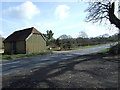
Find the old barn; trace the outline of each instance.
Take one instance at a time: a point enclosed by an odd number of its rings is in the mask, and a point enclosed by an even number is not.
[[[17,31],[16,31],[10,35],[3,41],[4,43],[4,53],[7,54],[18,54],[31,53],[35,53],[43,51],[46,49],[46,40],[42,33],[37,30],[33,27],[25,29]]]

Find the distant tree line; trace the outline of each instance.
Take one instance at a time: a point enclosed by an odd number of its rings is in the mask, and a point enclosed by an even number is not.
[[[110,36],[107,34],[101,35],[97,37],[92,38],[88,38],[87,34],[84,32],[83,31],[79,33],[79,37],[77,38],[73,38],[69,35],[64,34],[59,37],[60,38],[55,39],[53,38],[54,32],[53,34],[52,30],[49,31],[48,30],[46,35],[45,33],[46,37],[45,35],[46,39],[49,35],[52,37],[48,38],[47,43],[48,46],[52,48],[60,47],[60,49],[64,50],[68,50],[73,47],[84,46],[92,45],[103,44],[111,42],[115,42],[118,41],[118,34],[112,35],[114,36]]]

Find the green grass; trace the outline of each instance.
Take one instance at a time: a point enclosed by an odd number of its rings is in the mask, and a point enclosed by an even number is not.
[[[47,50],[47,51],[37,53],[25,54],[20,54],[8,55],[2,55],[2,60],[6,60],[19,58],[27,57],[39,55],[43,55],[52,53],[52,51],[51,50]]]
[[[108,53],[110,49],[108,48],[109,49],[105,49],[98,52],[99,53]]]
[[[104,44],[94,45],[85,46],[75,47],[71,48],[71,50],[83,49],[88,48],[96,47],[109,44],[111,43],[106,43],[108,44]]]

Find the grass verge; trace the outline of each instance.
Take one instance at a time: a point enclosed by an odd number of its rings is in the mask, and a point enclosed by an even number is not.
[[[109,44],[113,44],[111,43],[107,43],[105,44],[93,45],[86,46],[74,47],[70,49],[72,50],[82,49],[89,48],[96,47]]]
[[[109,53],[110,48],[109,48],[102,50],[97,53]]]
[[[113,46],[108,49],[106,49],[99,52],[101,53],[108,53],[112,55],[119,55],[120,53],[120,44],[119,43]]]
[[[43,55],[52,53],[52,51],[51,50],[47,50],[47,51],[37,53],[25,54],[20,54],[8,55],[2,55],[2,60],[6,60],[19,58],[27,57],[39,55]]]

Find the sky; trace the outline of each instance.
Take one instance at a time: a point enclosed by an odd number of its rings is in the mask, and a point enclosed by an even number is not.
[[[31,27],[34,27],[42,33],[46,33],[47,30],[52,30],[54,34],[53,38],[57,38],[63,34],[70,35],[74,38],[76,38],[79,36],[79,32],[84,31],[88,36],[89,37],[95,37],[100,35],[107,34],[112,35],[118,32],[118,30],[113,26],[108,24],[110,23],[108,21],[107,24],[96,24],[85,22],[85,18],[88,13],[84,11],[86,10],[88,6],[88,2],[37,2],[25,1],[23,2],[0,2],[0,10],[3,12],[0,12],[0,35],[6,38],[8,36],[15,31]]]

